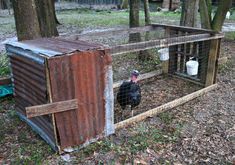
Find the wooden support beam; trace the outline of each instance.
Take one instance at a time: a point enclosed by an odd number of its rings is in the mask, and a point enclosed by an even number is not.
[[[162,61],[162,69],[163,71],[162,70],[163,74],[168,74],[169,70],[169,60],[165,61]],[[169,33],[171,32],[169,27],[166,27],[165,30],[165,38],[169,38],[171,34]],[[169,54],[170,57],[170,48],[168,52]]]
[[[216,39],[224,37],[220,34],[212,36],[208,33],[206,34],[201,34],[182,36],[174,37],[161,39],[146,41],[135,43],[133,43],[121,45],[110,47],[110,52],[112,55],[112,56],[121,54],[126,53],[141,51],[141,50],[145,50],[153,48],[161,48],[166,47],[183,44],[188,43],[197,42],[202,41]]]
[[[114,29],[110,30],[106,30],[97,32],[90,32],[82,34],[76,35],[74,35],[78,38],[77,39],[90,37],[95,36],[95,37],[111,35],[111,36],[114,35],[120,35],[120,33],[127,33],[131,34],[134,33],[138,33],[150,31],[161,29],[164,29],[161,27],[145,26],[141,26],[143,27],[126,28],[117,29],[113,30]]]
[[[175,25],[161,24],[154,23],[150,24],[154,27],[158,27],[169,28],[172,30],[176,30],[184,32],[194,32],[192,33],[199,32],[204,33],[217,34],[221,34],[223,33],[219,33],[215,31],[211,30],[198,28],[193,27],[179,26]]]
[[[33,117],[45,115],[57,113],[66,111],[76,109],[78,108],[78,104],[77,99],[73,99],[73,100],[64,101],[52,103],[41,105],[29,107],[26,107],[26,114],[27,118],[31,118]]]
[[[138,81],[142,81],[148,79],[159,75],[162,74],[162,70],[158,70],[154,71],[140,75],[138,79]],[[122,81],[115,82],[113,83],[113,87],[114,89],[120,87],[123,82],[124,81],[126,80],[120,80]]]
[[[212,40],[210,46],[210,50],[209,54],[207,70],[206,79],[206,86],[210,86],[210,85],[214,84],[215,80],[215,76],[217,68],[215,67],[217,67],[218,59],[218,54],[220,41],[218,39],[216,40]]]
[[[149,117],[151,117],[157,114],[161,113],[165,111],[176,107],[183,104],[187,103],[187,102],[192,100],[200,96],[204,95],[204,94],[217,88],[217,84],[213,84],[215,85],[209,86],[207,87],[197,91],[185,96],[175,100],[167,103],[156,108],[150,110],[128,119],[115,124],[115,129],[119,129],[125,127],[134,123],[139,122]]]
[[[12,83],[11,78],[11,76],[7,76],[9,77],[4,77],[0,78],[0,85],[8,85]]]

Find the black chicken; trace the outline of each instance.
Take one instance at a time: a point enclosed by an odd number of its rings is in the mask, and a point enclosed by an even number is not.
[[[131,105],[132,117],[133,115],[133,108],[139,105],[141,101],[141,91],[140,87],[137,82],[137,79],[139,75],[139,72],[136,70],[134,70],[131,74],[131,79],[130,81],[126,81],[122,83],[117,94],[117,100],[120,105],[124,111],[127,105]]]

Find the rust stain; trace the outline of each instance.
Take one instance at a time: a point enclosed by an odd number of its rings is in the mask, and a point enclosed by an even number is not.
[[[11,63],[14,82],[14,89],[16,104],[16,110],[20,113],[24,115],[25,115],[25,107],[36,105],[39,105],[47,103],[47,92],[46,85],[45,70],[44,66],[37,63],[22,56],[21,56],[13,55],[15,56],[10,56],[10,63]],[[30,120],[44,131],[52,141],[55,141],[54,137],[53,128],[50,116],[42,116],[30,119]]]
[[[73,146],[82,144],[102,134],[103,134],[105,125],[105,108],[104,97],[106,65],[111,62],[111,58],[105,54],[105,51],[87,51],[85,52],[75,52],[74,54],[70,55],[52,58],[48,60],[50,74],[52,93],[52,98],[53,102],[59,101],[63,101],[76,98],[78,101],[78,109],[70,111],[55,114],[56,125],[58,130],[59,142],[61,149],[65,148],[69,146]]]

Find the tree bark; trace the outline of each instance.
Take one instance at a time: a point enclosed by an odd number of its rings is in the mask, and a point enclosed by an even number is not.
[[[36,1],[37,11],[38,19],[40,27],[41,35],[43,37],[47,37],[58,36],[58,32],[56,28],[56,23],[55,14],[53,8],[54,10],[54,1],[52,0],[34,0]]]
[[[230,6],[231,8],[232,0],[220,0],[219,3],[218,8],[215,15],[213,20],[212,23],[212,29],[216,31],[221,31],[222,29],[223,24],[226,17],[227,11],[228,13]]]
[[[211,10],[212,1],[210,0],[200,0],[200,8],[201,24],[202,28],[211,29],[217,31],[221,31],[224,21],[226,17],[226,15],[228,11],[231,6],[232,2],[232,0],[228,0],[224,1],[220,0],[219,3],[216,13],[212,21],[211,14]]]
[[[56,28],[56,25],[55,14],[53,10],[54,4],[52,0],[23,0],[21,1],[17,0],[13,0],[13,5],[15,20],[18,39],[19,40],[29,40],[42,37],[47,37],[58,36],[58,32]]]
[[[211,12],[206,1],[207,0],[200,0],[199,4],[200,12],[201,23],[201,27],[207,29],[212,29],[211,22]]]
[[[145,25],[150,25],[151,24],[150,15],[149,2],[149,0],[144,0],[144,6],[145,20]]]
[[[129,24],[131,28],[134,27],[138,27],[139,25],[139,13],[140,1],[138,0],[130,0],[130,11],[129,20]]]
[[[195,27],[199,26],[197,24],[198,20],[197,19],[199,4],[199,0],[193,0],[187,1],[189,0],[183,0],[182,3],[182,11],[180,25],[183,26]]]
[[[28,40],[37,38],[41,37],[40,28],[37,15],[35,1],[33,0],[24,0],[22,1],[16,0],[11,1],[13,2],[14,14],[16,27],[18,39],[19,41],[22,40]]]
[[[149,25],[151,24],[150,13],[149,4],[149,0],[144,0],[144,5],[145,21],[145,25]],[[154,55],[147,50],[143,50],[145,51],[140,51],[139,58],[140,60],[144,61],[148,60],[152,60],[154,57]],[[150,33],[148,32],[146,32],[145,35],[145,40],[148,41],[150,37]]]
[[[57,25],[60,25],[60,23],[57,18],[56,14],[55,5],[55,0],[51,0],[52,4],[53,4],[52,7],[53,16],[55,20]]]
[[[164,9],[168,11],[170,8],[170,6],[171,0],[163,0],[162,7]]]
[[[129,20],[129,24],[130,28],[137,27],[139,27],[139,11],[140,1],[138,0],[130,0],[130,7]],[[129,35],[129,42],[139,42],[141,40],[140,33],[133,33]]]
[[[122,0],[121,9],[127,9],[129,4],[129,1],[127,0]]]

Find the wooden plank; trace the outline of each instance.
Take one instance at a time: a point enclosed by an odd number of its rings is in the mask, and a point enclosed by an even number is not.
[[[154,71],[140,75],[138,79],[138,81],[142,81],[148,79],[159,75],[162,74],[162,70],[158,70]],[[113,87],[114,89],[120,87],[123,82],[124,81],[126,80],[120,80],[122,81],[115,82],[113,83]]]
[[[139,122],[149,117],[151,117],[155,115],[163,112],[170,109],[174,108],[178,106],[186,103],[200,96],[204,95],[204,94],[217,88],[217,84],[213,84],[215,85],[212,85],[197,91],[185,96],[170,102],[153,109],[128,119],[115,124],[115,129],[119,129],[125,127],[134,123]]]
[[[217,59],[218,60],[217,58],[219,49],[219,40],[212,40],[210,45],[210,49],[208,63],[207,69],[206,80],[206,86],[210,86],[210,85],[214,84],[215,78]]]
[[[12,83],[11,78],[11,76],[7,76],[9,77],[4,77],[0,78],[0,85],[8,85]]]
[[[173,45],[175,46],[170,46],[169,49],[169,63],[168,68],[169,66],[168,71],[168,73],[175,74],[173,73],[177,71],[178,58],[178,54],[176,53],[178,50],[178,46],[180,45]],[[170,32],[170,36],[178,35],[178,31],[174,30],[171,30]]]
[[[213,34],[221,34],[223,33],[219,33],[215,31],[206,29],[197,28],[193,27],[181,26],[174,25],[162,24],[152,23],[151,25],[154,27],[160,27],[169,28],[173,30],[179,30],[183,32],[195,32],[193,33],[197,32],[201,32]]]
[[[169,60],[165,61],[162,61],[162,69],[163,71],[162,70],[163,74],[168,74],[169,70]],[[171,32],[169,27],[166,27],[165,32],[165,38],[169,38],[171,34],[169,33]],[[170,55],[170,48],[168,54],[169,52],[169,57]]]
[[[143,27],[126,28],[117,29],[113,30],[108,30],[96,32],[90,32],[82,34],[76,35],[74,36],[78,39],[90,37],[94,36],[96,37],[110,35],[120,35],[120,33],[130,33],[128,34],[137,33],[151,31],[160,29],[164,29],[161,27],[145,26],[141,26]]]
[[[64,101],[52,103],[41,105],[29,107],[26,107],[26,112],[27,118],[31,118],[33,117],[45,115],[57,113],[66,111],[76,109],[78,108],[78,104],[77,99],[73,99],[73,100]]]
[[[46,60],[45,65],[46,73],[46,77],[47,87],[48,97],[49,103],[53,103],[52,96],[51,85],[50,74],[49,69],[48,60]],[[55,120],[55,114],[53,114],[51,115],[52,121],[54,134],[56,147],[57,147],[58,151],[61,152],[61,151],[58,138],[58,134]]]
[[[223,33],[218,33],[214,31],[205,29],[190,27],[178,26],[174,25],[160,24],[152,23],[151,25],[147,26],[138,27],[134,28],[122,28],[113,30],[108,30],[96,32],[90,32],[82,34],[76,35],[74,35],[74,38],[78,39],[81,38],[95,36],[115,35],[117,35],[121,33],[132,33],[143,32],[150,31],[167,28],[174,30],[180,30],[184,32],[194,32],[192,33],[198,32],[214,34],[221,34]]]
[[[218,39],[218,45],[217,50],[218,48],[217,53],[217,54],[215,66],[214,78],[214,82],[212,83],[216,83],[217,82],[218,68],[219,63],[220,51],[221,43],[221,39]]]
[[[221,38],[223,37],[222,35],[218,35],[212,36],[209,34],[199,34],[195,35],[192,35],[176,37],[161,39],[147,41],[135,43],[126,44],[110,47],[110,52],[112,55],[112,56],[121,54],[126,53],[135,52],[143,50],[145,50],[153,48],[161,48],[166,47],[183,44],[188,43],[203,41]]]

